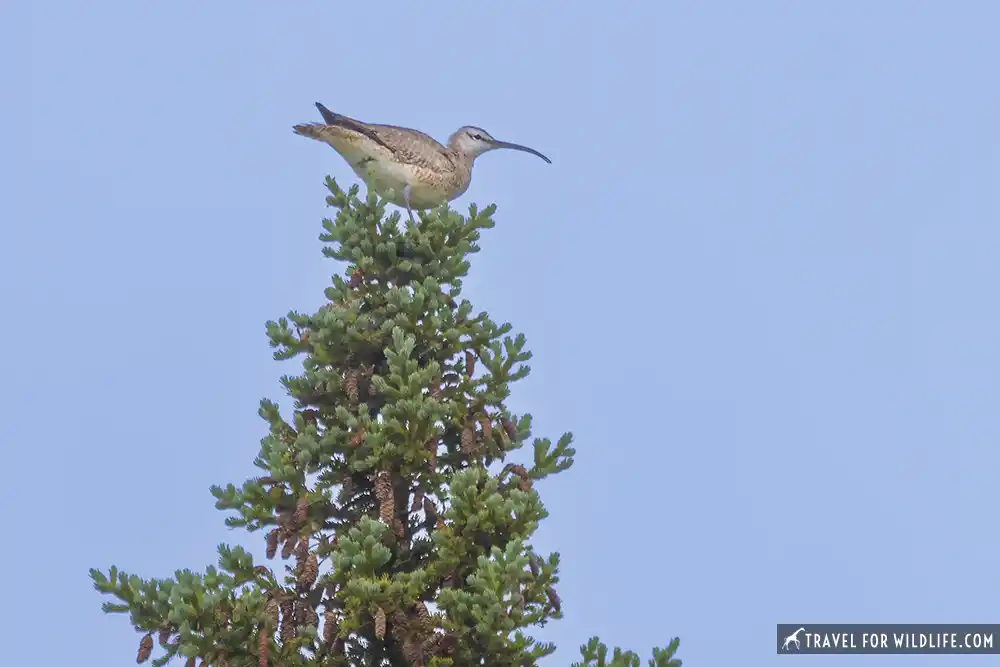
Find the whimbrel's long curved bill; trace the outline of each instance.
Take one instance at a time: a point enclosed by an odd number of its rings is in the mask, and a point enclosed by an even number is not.
[[[531,148],[517,144],[503,141],[493,140],[492,145],[496,148],[501,148],[517,150],[532,154],[542,159],[551,165],[551,160],[541,153]]]

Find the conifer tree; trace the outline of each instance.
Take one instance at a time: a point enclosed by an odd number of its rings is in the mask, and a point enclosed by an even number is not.
[[[558,586],[559,554],[537,554],[530,539],[546,513],[535,487],[539,481],[572,466],[571,435],[532,441],[529,463],[508,460],[531,436],[531,417],[506,410],[511,384],[528,375],[526,340],[459,297],[481,230],[492,227],[494,206],[462,216],[444,207],[399,230],[400,213],[386,215],[385,202],[372,194],[360,200],[357,185],[345,192],[329,177],[327,203],[339,212],[323,222],[324,254],[349,265],[325,292],[328,302],[312,314],[291,313],[266,327],[276,360],[303,356],[303,373],[281,379],[295,405],[286,419],[274,402],[262,400],[259,413],[270,427],[254,462],[263,474],[238,486],[212,487],[218,509],[230,512],[225,524],[263,535],[267,561],[259,564],[243,547],[220,545],[217,564],[200,573],[182,569],[165,579],[144,579],[117,569],[90,572],[97,590],[116,599],[103,605],[105,612],[127,613],[140,638],[137,659],[160,667],[172,659],[211,667],[533,665],[556,648],[533,639],[525,630],[562,616]],[[583,647],[579,666],[639,666],[635,653],[607,649],[596,637]],[[666,649],[655,649],[650,667],[678,667],[676,637]]]

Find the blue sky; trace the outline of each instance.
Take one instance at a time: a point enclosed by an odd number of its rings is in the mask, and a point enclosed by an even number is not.
[[[292,124],[316,119],[315,100],[358,119],[417,127],[441,139],[465,123],[545,152],[553,165],[511,151],[484,156],[459,207],[496,202],[500,207],[466,287],[469,299],[527,335],[534,373],[515,389],[511,409],[535,414],[536,436],[575,432],[577,466],[539,488],[551,514],[536,543],[563,556],[561,593],[567,617],[540,634],[561,646],[549,665],[569,664],[590,634],[642,653],[678,634],[685,665],[773,664],[776,622],[997,622],[1000,594],[997,533],[1000,375],[1000,229],[1000,89],[996,84],[998,3],[983,1],[625,3],[509,2],[490,10],[474,3],[133,3],[32,1],[0,5],[0,59],[6,95],[0,118],[2,208],[0,405],[7,476],[0,495],[9,517],[0,562],[8,577],[0,620],[9,664],[130,664],[137,639],[124,617],[103,617],[86,568],[114,564],[149,577],[213,562],[219,541],[261,545],[224,527],[207,487],[246,478],[266,425],[255,415],[260,397],[282,398],[278,377],[298,367],[272,361],[262,325],[292,309],[313,310],[337,266],[319,255],[325,174],[356,182],[333,150],[291,134]],[[814,657],[809,664],[939,665],[940,657]],[[993,664],[986,656],[962,658],[962,665]]]

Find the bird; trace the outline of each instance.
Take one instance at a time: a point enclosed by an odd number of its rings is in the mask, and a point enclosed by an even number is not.
[[[551,164],[551,160],[537,150],[518,144],[497,140],[482,128],[470,125],[461,127],[450,136],[446,146],[419,130],[396,126],[363,122],[331,111],[318,101],[315,105],[324,121],[292,126],[295,134],[328,144],[342,156],[355,173],[378,194],[391,203],[406,209],[411,222],[415,224],[413,210],[427,210],[451,201],[462,195],[470,186],[473,163],[479,155],[497,149],[511,149],[532,154]]]

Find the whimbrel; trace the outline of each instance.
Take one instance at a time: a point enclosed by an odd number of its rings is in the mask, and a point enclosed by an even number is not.
[[[292,127],[296,134],[327,143],[341,155],[360,178],[379,195],[397,206],[405,207],[412,223],[414,208],[420,210],[436,207],[462,195],[470,185],[472,168],[476,157],[490,150],[505,148],[528,152],[550,163],[549,158],[528,147],[495,139],[487,131],[474,126],[464,126],[451,135],[446,147],[425,133],[412,129],[390,125],[366,123],[332,112],[320,103],[315,103],[325,122],[301,124]]]

